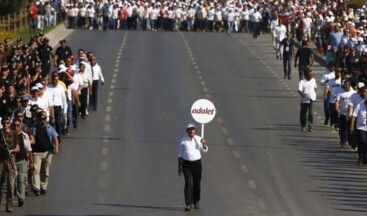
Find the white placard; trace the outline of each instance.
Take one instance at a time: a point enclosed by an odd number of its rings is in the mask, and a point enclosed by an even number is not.
[[[210,101],[206,99],[200,99],[196,101],[195,101],[192,106],[191,109],[191,114],[194,120],[197,122],[202,124],[202,127],[201,136],[204,137],[204,124],[208,123],[213,120],[216,114],[216,110],[214,104]]]

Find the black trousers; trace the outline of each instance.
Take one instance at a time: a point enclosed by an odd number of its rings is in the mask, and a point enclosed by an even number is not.
[[[91,94],[89,103],[90,107],[93,107],[93,109],[97,109],[98,97],[99,81],[100,80],[93,80],[92,85],[92,96]]]
[[[186,205],[191,205],[200,201],[200,191],[201,193],[200,184],[201,180],[202,168],[201,160],[193,161],[191,161],[183,160],[183,170],[185,181],[185,186],[184,190],[185,200]]]

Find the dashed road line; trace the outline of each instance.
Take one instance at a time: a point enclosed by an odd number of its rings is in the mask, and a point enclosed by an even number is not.
[[[100,163],[100,171],[105,171],[107,168],[107,162],[103,161]]]
[[[234,145],[234,143],[232,139],[231,138],[227,138],[227,144],[230,145]]]
[[[248,173],[248,170],[246,165],[244,164],[240,164],[241,169],[244,173]]]
[[[228,130],[224,127],[221,127],[221,130],[223,134],[228,134]]]
[[[106,147],[102,148],[101,156],[102,155],[103,156],[107,156],[108,154],[109,149]]]
[[[235,158],[239,159],[240,157],[241,159],[241,156],[239,152],[237,151],[232,151],[233,154]]]
[[[254,181],[252,180],[250,180],[249,183],[249,185],[251,189],[256,190],[257,188],[257,187]]]

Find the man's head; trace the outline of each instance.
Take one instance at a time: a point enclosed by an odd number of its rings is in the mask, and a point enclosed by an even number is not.
[[[186,126],[186,131],[187,133],[190,138],[193,138],[196,132],[196,126],[194,124],[190,123]]]

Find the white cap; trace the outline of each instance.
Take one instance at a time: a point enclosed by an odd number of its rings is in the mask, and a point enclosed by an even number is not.
[[[33,86],[31,89],[31,91],[38,90],[40,89],[36,86]]]
[[[365,86],[366,85],[362,82],[360,82],[357,84],[357,88],[361,88]]]
[[[189,123],[189,125],[188,123],[186,129],[192,128],[196,128],[196,127],[193,123]]]
[[[43,88],[43,85],[41,83],[37,83],[34,85],[38,88]]]

